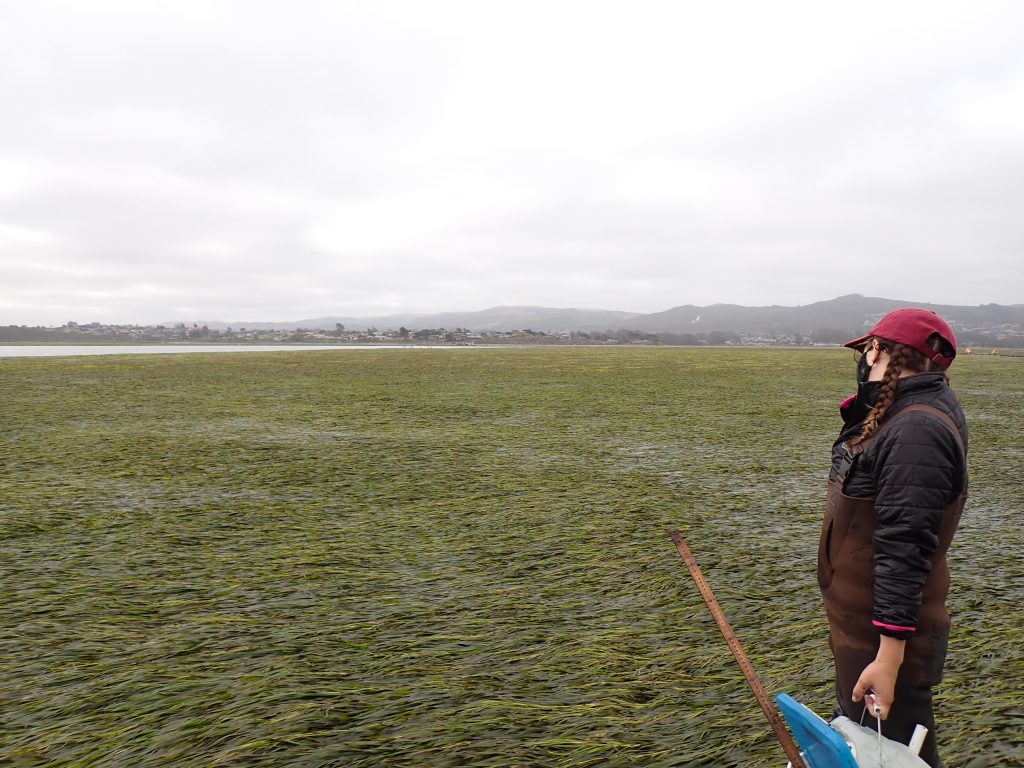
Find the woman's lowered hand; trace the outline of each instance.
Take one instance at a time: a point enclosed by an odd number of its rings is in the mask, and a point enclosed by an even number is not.
[[[854,688],[852,697],[854,702],[859,702],[867,696],[868,700],[866,704],[874,716],[876,705],[880,711],[878,717],[883,720],[887,718],[894,701],[897,676],[904,657],[905,641],[882,635],[876,659],[863,670]]]

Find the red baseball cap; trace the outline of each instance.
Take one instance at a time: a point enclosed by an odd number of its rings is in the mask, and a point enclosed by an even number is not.
[[[943,370],[949,367],[956,355],[956,339],[949,325],[933,311],[917,308],[901,308],[886,314],[866,335],[847,342],[844,346],[859,350],[870,338],[877,337],[915,348],[931,360]],[[932,349],[926,341],[936,333],[954,349],[952,355],[947,357]]]

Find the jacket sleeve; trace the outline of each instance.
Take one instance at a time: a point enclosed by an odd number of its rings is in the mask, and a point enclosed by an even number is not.
[[[898,429],[889,430],[880,442],[874,468],[877,494],[875,499],[876,529],[874,536],[874,604],[873,623],[880,633],[905,639],[915,632],[923,588],[931,569],[931,558],[938,546],[938,537],[944,511],[959,491],[959,473],[962,469],[959,448],[950,430],[936,418],[925,414],[908,414]]]

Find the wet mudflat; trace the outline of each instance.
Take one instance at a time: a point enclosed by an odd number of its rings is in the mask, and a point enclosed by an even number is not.
[[[416,349],[369,356],[330,352],[0,360],[0,697],[0,763],[24,766],[774,766],[786,762],[665,532],[681,528],[770,692],[786,691],[825,715],[832,699],[825,625],[814,579],[814,559],[837,403],[852,390],[853,362],[847,350],[563,349],[478,350],[461,356]],[[974,768],[1024,763],[1024,645],[1024,577],[1020,485],[1024,360],[978,356],[959,359],[952,375],[971,424],[972,493],[951,557],[953,630],[946,682],[940,692],[940,735],[947,763]]]

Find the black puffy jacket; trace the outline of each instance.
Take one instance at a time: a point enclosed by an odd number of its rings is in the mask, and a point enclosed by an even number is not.
[[[967,490],[967,461],[949,427],[934,415],[914,411],[894,423],[859,455],[847,476],[843,492],[850,496],[875,498],[876,528],[874,539],[874,622],[892,627],[915,627],[922,589],[931,569],[930,557],[937,547],[942,513],[956,497]],[[968,426],[956,397],[942,373],[922,373],[899,380],[896,398],[887,415],[886,421],[908,405],[920,403],[934,406],[949,415],[957,425],[966,451]],[[866,409],[861,401],[870,399],[870,384],[856,402],[844,404],[846,424],[834,446],[832,456],[834,470],[845,454],[844,441],[858,435]],[[905,638],[913,632],[881,629],[883,633]]]

